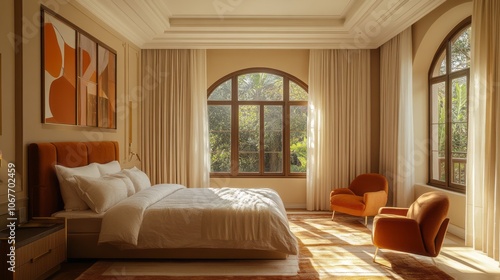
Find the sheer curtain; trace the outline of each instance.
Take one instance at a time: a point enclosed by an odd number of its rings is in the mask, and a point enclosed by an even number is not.
[[[142,136],[143,170],[149,175],[152,183],[173,183],[182,184],[188,187],[208,187],[210,167],[209,154],[207,101],[206,84],[206,50],[152,50],[148,49],[142,51]]]
[[[331,190],[335,188],[346,187],[355,176],[370,171],[370,55],[369,50],[310,50],[309,79],[308,151],[307,182],[307,210],[330,210],[330,205],[329,199]]]
[[[475,1],[473,3],[472,23],[471,68],[471,82],[469,102],[469,136],[467,160],[467,178],[466,237],[467,245],[484,252],[489,256],[498,261],[500,260],[500,142],[500,37],[500,1],[492,0]]]
[[[380,74],[381,112],[380,129],[380,147],[379,170],[389,180],[389,203],[395,206],[407,207],[413,202],[414,166],[414,148],[412,94],[412,36],[410,27],[386,43],[381,46],[380,59],[381,63]]]

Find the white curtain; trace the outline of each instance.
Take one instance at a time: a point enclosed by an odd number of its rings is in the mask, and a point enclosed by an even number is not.
[[[352,180],[359,174],[366,173],[370,170],[370,50],[310,50],[309,77],[308,147],[307,184],[307,210],[330,210],[330,191],[335,188],[347,187]]]
[[[473,4],[472,23],[470,86],[467,168],[466,244],[484,252],[489,256],[498,261],[500,260],[500,147],[500,19],[500,1],[494,0],[475,0]]]
[[[383,45],[380,52],[380,93],[381,107],[380,130],[380,147],[379,170],[389,181],[389,203],[395,206],[408,207],[414,200],[413,186],[414,182],[414,151],[412,85],[412,36],[410,27]]]
[[[188,187],[209,187],[209,181],[210,164],[209,153],[206,72],[206,50],[165,50],[142,50],[142,86],[143,90],[142,103],[142,163],[144,171],[149,175],[152,183],[175,183],[184,185]]]

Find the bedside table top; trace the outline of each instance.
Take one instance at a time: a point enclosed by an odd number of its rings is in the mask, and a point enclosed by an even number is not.
[[[18,248],[58,231],[65,228],[65,223],[39,223],[38,221],[34,220],[16,227],[15,234],[16,248]],[[1,231],[0,232],[0,242],[7,240],[10,235],[10,229],[6,229]]]

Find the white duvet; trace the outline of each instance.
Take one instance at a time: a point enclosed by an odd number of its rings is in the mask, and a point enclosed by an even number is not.
[[[287,217],[282,201],[278,194],[270,189],[206,188],[187,188],[181,185],[161,184],[141,191],[120,202],[107,211],[103,218],[99,239],[99,243],[111,243],[125,248],[129,247],[140,248],[222,248],[245,249],[274,250],[289,254],[297,254],[298,250],[297,240],[289,228]]]

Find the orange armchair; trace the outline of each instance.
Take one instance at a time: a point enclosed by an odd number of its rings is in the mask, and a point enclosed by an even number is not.
[[[434,257],[439,254],[447,229],[449,221],[447,217],[449,202],[447,195],[441,192],[435,191],[423,194],[408,208],[385,207],[380,209],[379,214],[375,216],[373,224],[372,237],[372,242],[376,246],[376,250],[373,261],[375,261],[379,248],[382,248],[406,252],[425,256]]]
[[[387,202],[388,183],[385,177],[379,174],[372,173],[370,174],[362,174],[356,177],[351,183],[348,188],[342,188],[333,190],[330,195],[331,210],[333,210],[332,221],[336,211],[356,216],[365,216],[365,225],[367,225],[367,216],[375,216],[378,212],[379,208],[385,206]]]

